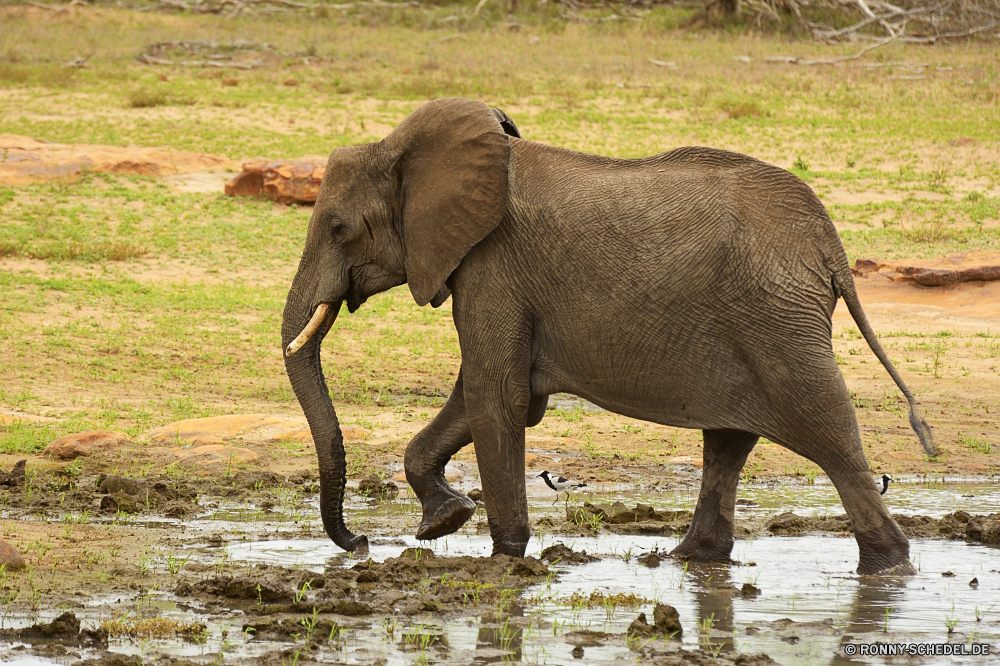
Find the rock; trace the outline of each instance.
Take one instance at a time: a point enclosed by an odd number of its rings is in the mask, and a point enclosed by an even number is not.
[[[77,144],[73,145],[49,143],[11,134],[0,134],[0,153],[4,153],[4,159],[0,161],[0,185],[20,185],[47,180],[73,178],[85,171],[159,177],[174,174],[236,167],[235,163],[223,157],[211,155],[178,151],[165,151],[143,148]]]
[[[945,571],[940,575],[943,577],[954,577],[954,573],[950,571]]]
[[[377,474],[372,474],[363,479],[358,486],[358,494],[363,495],[370,499],[382,500],[383,499],[391,499],[397,496],[398,492],[398,486],[391,481],[383,481]]]
[[[26,567],[26,563],[21,554],[13,547],[3,541],[0,541],[0,565],[5,565],[5,571],[9,572],[22,570]]]
[[[679,620],[679,616],[677,611],[673,606],[657,603],[654,609],[654,623],[657,633],[668,637],[675,640],[681,640],[683,629]]]
[[[0,486],[16,487],[23,485],[26,473],[26,459],[22,459],[16,463],[10,472],[6,472],[0,471]]]
[[[315,203],[324,172],[327,159],[319,156],[307,156],[302,158],[287,160],[278,160],[254,159],[243,163],[241,172],[226,185],[225,191],[228,196],[264,196],[276,202],[284,204],[310,204]]]
[[[97,430],[71,434],[55,439],[44,448],[43,454],[50,457],[66,460],[72,460],[82,456],[89,456],[101,451],[132,444],[132,439],[125,433],[118,431]]]
[[[993,250],[975,250],[944,256],[929,260],[917,259],[882,260],[874,259],[858,259],[851,271],[857,276],[864,277],[874,274],[879,274],[897,281],[911,281],[923,286],[944,286],[963,282],[978,281],[990,281],[1000,279],[1000,252]]]
[[[756,598],[761,592],[759,588],[750,583],[744,583],[741,589],[741,594],[744,599],[749,599]]]
[[[977,588],[979,584],[978,578],[974,577],[969,583],[969,586],[973,588]]]
[[[483,493],[482,489],[478,488],[474,488],[467,493],[467,496],[474,501],[480,504],[483,500]]]
[[[584,551],[577,552],[561,543],[543,549],[540,555],[540,560],[552,564],[584,564],[597,561],[600,558],[589,555]]]
[[[585,651],[582,645],[576,645],[571,652],[572,657],[575,659],[583,659]]]

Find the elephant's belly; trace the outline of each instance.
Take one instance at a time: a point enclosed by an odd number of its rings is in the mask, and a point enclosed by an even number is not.
[[[533,395],[549,395],[560,392],[574,394],[610,411],[626,416],[669,426],[697,429],[744,428],[749,425],[745,417],[753,411],[744,403],[748,394],[734,386],[732,381],[715,382],[703,375],[699,377],[683,368],[646,368],[638,372],[578,375],[568,368],[541,359],[531,370],[531,391]]]

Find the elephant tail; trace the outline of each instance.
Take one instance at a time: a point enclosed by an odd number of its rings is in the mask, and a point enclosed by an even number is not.
[[[844,300],[852,317],[871,349],[902,392],[909,405],[909,420],[912,428],[918,437],[927,455],[934,456],[936,452],[931,428],[920,414],[916,399],[905,383],[885,351],[869,322],[859,300],[851,271],[845,255],[834,272],[834,283],[840,295]]]

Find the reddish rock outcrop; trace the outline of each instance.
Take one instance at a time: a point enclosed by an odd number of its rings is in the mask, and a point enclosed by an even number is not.
[[[241,172],[225,185],[225,193],[231,196],[263,196],[281,204],[315,204],[320,184],[325,170],[326,159],[318,156],[306,156],[298,159],[273,161],[262,159],[254,159],[243,163]]]
[[[916,259],[883,260],[875,259],[858,259],[851,271],[857,276],[866,278],[872,275],[878,275],[895,281],[912,282],[924,286],[944,286],[965,282],[1000,280],[1000,251],[979,250],[954,254],[928,260]]]
[[[131,444],[132,440],[127,434],[119,431],[112,431],[100,430],[75,433],[58,438],[46,446],[43,452],[45,456],[66,460],[72,460],[82,456],[89,456],[101,451]]]

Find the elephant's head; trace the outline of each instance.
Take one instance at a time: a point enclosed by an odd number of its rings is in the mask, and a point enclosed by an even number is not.
[[[509,151],[508,134],[518,136],[515,125],[500,111],[468,99],[451,98],[432,101],[410,115],[380,143],[335,149],[328,162],[308,229],[305,247],[283,311],[282,338],[286,370],[310,426],[319,459],[321,513],[325,529],[335,543],[349,552],[367,547],[367,538],[350,532],[343,521],[346,463],[342,435],[322,372],[319,346],[335,320],[344,300],[353,313],[368,297],[407,282],[417,304],[438,306],[450,296],[446,281],[470,249],[497,227],[507,207]]]

